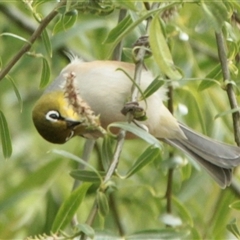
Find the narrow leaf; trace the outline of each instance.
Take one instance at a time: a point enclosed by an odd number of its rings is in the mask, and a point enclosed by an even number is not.
[[[23,102],[19,91],[18,90],[18,89],[13,79],[13,78],[8,75],[6,77],[11,83],[14,90],[16,96],[18,100],[20,107],[20,112],[22,112]]]
[[[88,236],[92,239],[94,238],[95,232],[93,228],[87,224],[81,223],[83,224],[79,224],[75,227],[80,231],[82,232],[87,236]]]
[[[50,79],[50,71],[51,73],[50,68],[48,62],[46,59],[46,58],[43,57],[42,60],[42,71],[41,75],[40,86],[38,87],[43,88],[49,83]]]
[[[206,76],[201,82],[198,87],[198,90],[201,91],[202,91],[216,84],[221,84],[216,80],[220,80],[218,79],[222,78],[222,72],[221,65],[219,64],[217,64]]]
[[[202,2],[201,6],[204,11],[205,15],[204,22],[210,29],[210,27],[215,29],[215,31],[219,32],[221,29],[225,21],[227,20],[228,16],[227,8],[225,6],[221,1],[205,1],[207,2]]]
[[[231,232],[237,239],[240,239],[240,232],[236,223],[236,219],[234,219],[231,223],[227,224],[226,229],[227,227],[227,230]]]
[[[240,201],[237,201],[233,202],[233,203],[228,206],[233,209],[240,210]]]
[[[189,109],[194,109],[191,114],[196,114],[195,115],[196,119],[198,119],[199,122],[202,128],[204,134],[205,132],[206,134],[205,122],[204,124],[203,117],[203,113],[200,108],[199,104],[200,102],[196,100],[196,97],[194,93],[188,89],[186,89],[182,88],[179,94],[179,99],[183,99],[184,98],[187,102],[188,100],[188,105]],[[193,116],[194,115],[192,115],[192,119],[195,119]]]
[[[70,28],[74,25],[78,17],[78,11],[76,10],[72,10],[70,11],[65,13],[63,20],[64,29],[65,31]]]
[[[97,196],[96,198],[99,212],[102,217],[104,217],[108,214],[109,210],[108,200],[105,193],[104,193],[100,191],[97,192]]]
[[[77,156],[72,154],[68,152],[67,151],[54,149],[53,152],[62,156],[73,160],[88,167],[96,173],[96,176],[97,174],[100,180],[101,178],[101,176],[98,170],[93,167],[88,163],[82,159]]]
[[[227,110],[218,114],[213,118],[216,119],[220,117],[224,117],[223,116],[237,112],[239,112],[240,110],[240,106],[239,108],[235,108],[233,109]]]
[[[106,171],[108,169],[111,162],[113,158],[113,145],[114,141],[113,137],[106,134],[104,137],[102,145],[101,158],[103,166],[103,167]]]
[[[140,95],[143,96],[143,92],[141,88],[140,87],[136,82],[130,75],[128,72],[121,68],[117,68],[116,71],[122,71],[128,78],[132,83],[134,86],[135,87],[138,89]]]
[[[108,126],[108,131],[110,132],[112,131],[110,131],[112,127],[120,128],[126,131],[128,131],[132,133],[141,138],[150,144],[155,146],[161,149],[161,145],[158,139],[157,139],[149,133],[141,128],[136,126],[137,125],[126,123],[128,122],[115,122],[117,123],[113,123]]]
[[[18,35],[11,33],[3,33],[1,34],[0,35],[1,36],[9,36],[15,38],[24,42],[26,42],[30,44],[32,43],[30,42],[26,39]]]
[[[160,158],[160,152],[159,148],[154,147],[150,146],[143,152],[135,162],[131,168],[129,170],[125,177],[128,178],[141,169],[146,165],[152,161],[158,158]]]
[[[149,37],[149,41],[151,48],[153,56],[161,71],[172,80],[178,80],[182,78],[182,76],[174,65],[173,59],[167,43],[161,28],[159,17],[159,14],[156,14],[152,21],[150,26]]]
[[[78,14],[77,10],[73,10],[66,13],[64,13],[55,25],[53,29],[53,33],[52,34],[54,35],[60,32],[65,31],[70,28],[74,25],[77,19],[78,15]]]
[[[202,238],[199,233],[197,229],[192,227],[191,230],[191,239],[198,240],[202,240]]]
[[[98,172],[99,174],[99,175],[94,172],[92,171],[85,170],[81,170],[77,169],[79,170],[74,170],[70,172],[70,174],[73,178],[84,182],[88,182],[99,183],[102,181],[102,178],[99,178],[99,176],[100,174],[103,178],[105,176],[105,172]]]
[[[36,8],[38,6],[42,4],[53,0],[34,0],[32,4],[34,8],[35,7]]]
[[[42,37],[43,41],[46,51],[50,58],[52,57],[52,47],[51,42],[49,38],[49,36],[46,29],[44,29],[42,33]]]
[[[193,220],[190,213],[189,213],[187,209],[177,198],[174,197],[172,198],[174,206],[177,208],[180,216],[184,221],[185,222],[187,222],[192,228],[193,226]]]
[[[159,77],[156,77],[151,83],[145,90],[143,93],[142,99],[146,99],[147,98],[153,94],[155,92],[164,84],[164,80],[159,80]]]
[[[53,223],[51,231],[55,233],[56,233],[60,230],[65,228],[67,224],[69,224],[80,205],[85,197],[85,195],[88,189],[91,185],[92,184],[86,183],[81,184],[76,190],[74,190],[68,198],[64,201],[59,210]]]
[[[12,146],[11,139],[9,131],[7,122],[5,117],[2,111],[0,109],[0,138],[2,143],[2,147],[4,158],[6,159],[10,158],[10,157],[12,153]]]
[[[172,228],[168,228],[168,229],[149,230],[141,231],[125,237],[126,240],[144,240],[148,239],[155,240],[163,239],[165,240],[170,239],[168,240],[177,239],[189,239],[190,231],[186,230],[180,230]]]
[[[107,37],[104,41],[103,43],[105,44],[106,43],[113,43],[119,36],[120,35],[129,27],[129,25],[133,23],[132,19],[130,15],[129,15],[123,19],[117,26],[110,31]]]
[[[162,8],[156,9],[149,11],[144,15],[131,24],[126,28],[118,35],[110,49],[110,52],[114,51],[113,50],[117,45],[127,34],[131,33],[136,26],[137,26],[143,21],[149,17],[154,13],[157,13],[165,10],[166,9],[170,8],[173,4],[169,4],[169,5]],[[108,40],[108,37],[107,38]]]

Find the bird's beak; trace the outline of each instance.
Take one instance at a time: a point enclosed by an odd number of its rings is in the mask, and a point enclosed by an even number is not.
[[[79,121],[77,121],[66,119],[67,127],[70,128],[74,128],[74,127],[79,125],[82,123]]]

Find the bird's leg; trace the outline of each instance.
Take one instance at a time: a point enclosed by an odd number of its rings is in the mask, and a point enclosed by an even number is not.
[[[127,102],[124,106],[122,110],[121,111],[122,114],[126,116],[126,115],[130,113],[132,117],[132,119],[130,120],[136,119],[134,120],[142,121],[146,120],[146,113],[144,109],[141,106],[140,107],[138,102]]]

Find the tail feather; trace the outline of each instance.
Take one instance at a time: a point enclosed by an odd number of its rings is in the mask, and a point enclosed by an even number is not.
[[[168,143],[170,145],[176,147],[184,152],[190,156],[198,162],[200,166],[202,166],[208,173],[220,186],[220,187],[224,188],[230,185],[231,184],[232,174],[232,169],[230,168],[223,168],[215,165],[210,162],[207,161],[203,158],[191,150],[181,143],[181,141],[177,140],[164,139],[164,142]]]
[[[233,146],[218,142],[202,135],[194,132],[194,131],[181,124],[178,124],[188,139],[164,139],[165,142],[178,148],[186,153],[196,160],[215,180],[219,185],[223,188],[230,185],[232,177],[232,168],[240,164],[240,148],[236,146]]]

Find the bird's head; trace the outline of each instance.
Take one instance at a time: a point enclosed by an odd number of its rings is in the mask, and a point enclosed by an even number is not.
[[[75,112],[68,102],[68,100],[64,97],[64,93],[61,91],[54,92],[50,92],[43,95],[40,98],[37,102],[33,110],[32,115],[33,121],[36,128],[41,136],[46,140],[52,143],[56,143],[61,144],[66,142],[73,137],[77,135],[81,135],[81,131],[84,131],[84,126],[81,125],[82,121],[80,116]]]

